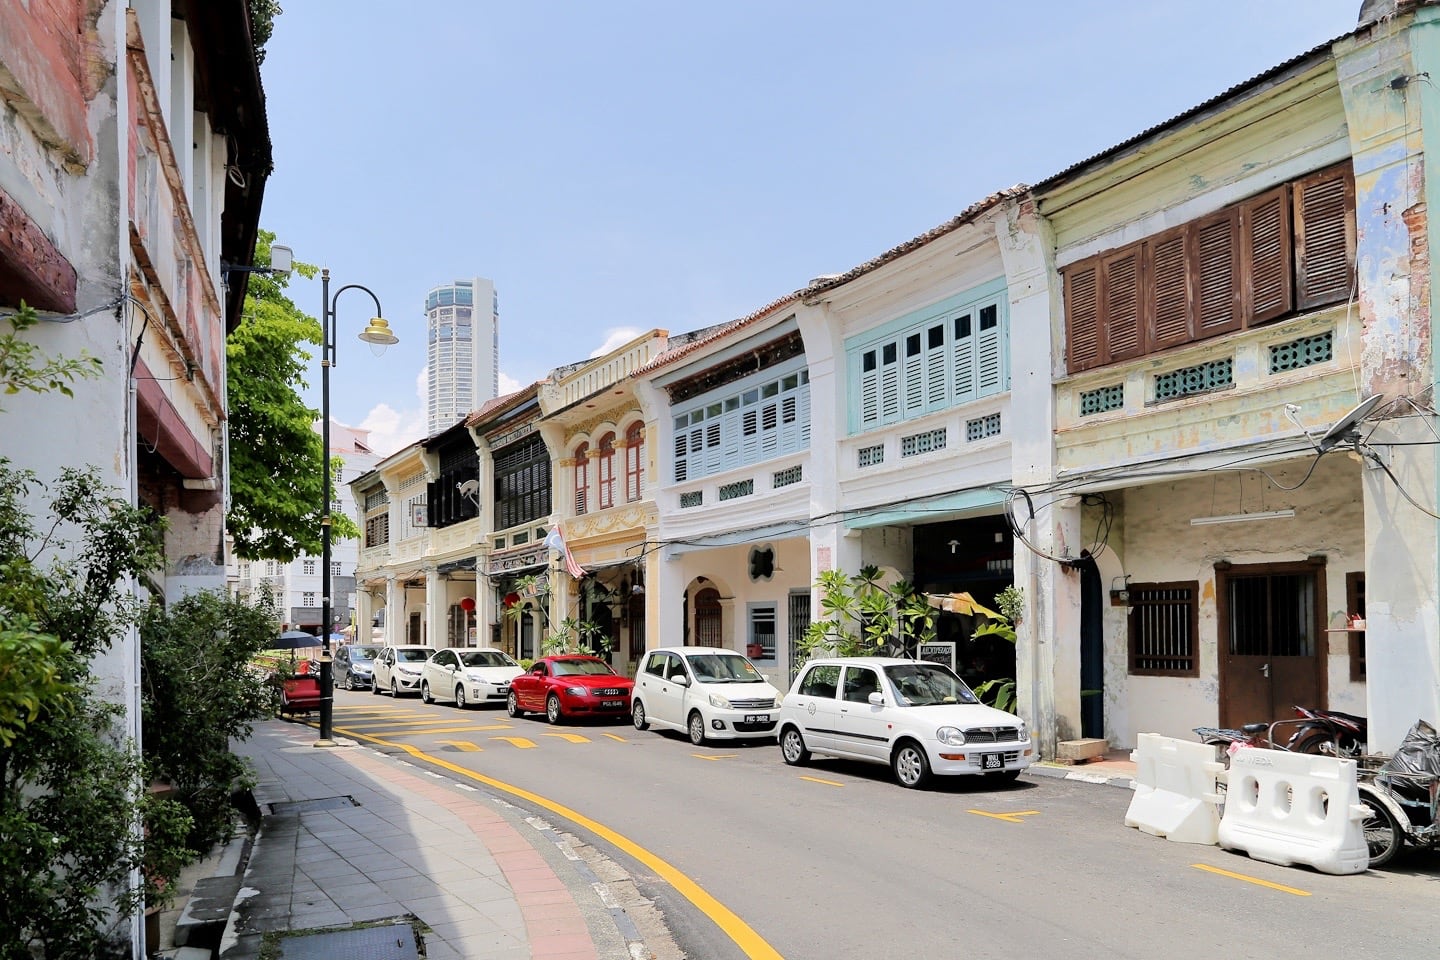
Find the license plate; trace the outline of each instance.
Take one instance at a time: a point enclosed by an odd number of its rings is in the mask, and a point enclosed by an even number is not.
[[[504,694],[508,693],[509,689],[508,685],[498,685],[496,689],[499,694]]]
[[[744,722],[749,723],[766,723],[770,721],[770,714],[748,714],[744,716]]]
[[[998,753],[988,753],[982,755],[982,769],[990,770],[993,769],[1003,769],[1003,755]]]
[[[624,700],[604,700],[601,704],[602,708],[624,708]]]

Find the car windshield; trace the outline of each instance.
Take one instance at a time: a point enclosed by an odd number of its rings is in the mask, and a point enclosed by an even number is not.
[[[921,706],[957,703],[979,703],[978,698],[958,676],[947,668],[936,664],[915,663],[887,666],[883,670],[898,693],[900,706]]]
[[[350,646],[348,655],[352,662],[364,662],[372,660],[378,655],[379,648],[371,646]]]
[[[748,659],[738,654],[701,654],[686,658],[698,681],[710,683],[746,683],[763,682],[764,678]]]
[[[552,673],[556,676],[585,675],[604,675],[615,673],[608,664],[600,660],[578,659],[564,659],[552,661]]]
[[[397,660],[407,662],[423,662],[428,659],[432,651],[421,648],[414,649],[397,649],[396,654]]]
[[[490,650],[474,650],[465,652],[459,655],[463,665],[467,667],[508,667],[517,665],[512,659],[500,651]]]

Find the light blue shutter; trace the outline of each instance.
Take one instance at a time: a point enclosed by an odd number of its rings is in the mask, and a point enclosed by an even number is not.
[[[980,323],[976,343],[977,396],[988,396],[1001,392],[1003,388],[1002,346],[1001,327],[998,321],[998,306],[988,304],[979,311]]]
[[[974,334],[971,314],[966,314],[954,320],[953,360],[954,370],[954,391],[953,402],[958,404],[975,398],[974,359]]]
[[[920,331],[906,334],[900,341],[903,354],[904,392],[904,418],[908,419],[923,414],[926,402],[925,377],[925,358]]]

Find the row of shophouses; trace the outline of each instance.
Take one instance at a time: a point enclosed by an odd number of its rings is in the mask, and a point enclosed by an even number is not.
[[[933,594],[966,590],[984,602],[1012,583],[1025,597],[1014,651],[977,647],[969,619],[942,613],[937,630],[969,677],[1011,674],[1045,756],[1062,740],[1096,736],[1125,747],[1142,731],[1189,738],[1195,725],[1278,719],[1299,703],[1369,714],[1374,747],[1391,749],[1414,719],[1440,720],[1440,652],[1437,648],[1437,458],[1426,147],[1440,132],[1440,6],[1368,3],[1359,27],[1038,184],[998,191],[942,225],[840,275],[821,277],[740,319],[678,336],[657,328],[603,357],[569,365],[385,460],[352,483],[364,533],[357,572],[359,620],[383,622],[387,642],[499,646],[520,657],[538,656],[545,636],[567,616],[603,626],[615,669],[630,673],[646,647],[708,643],[744,651],[782,687],[795,670],[796,639],[820,612],[814,584],[819,572],[876,566]],[[521,595],[537,576],[546,584],[544,611]],[[545,542],[558,527],[578,571]]]

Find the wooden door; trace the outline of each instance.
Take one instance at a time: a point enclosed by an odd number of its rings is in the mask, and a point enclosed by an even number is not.
[[[1217,570],[1220,662],[1220,724],[1227,727],[1293,718],[1295,705],[1325,706],[1323,669],[1326,651],[1324,624],[1323,565],[1303,563],[1236,566]],[[1278,739],[1286,732],[1283,728],[1276,733]]]

